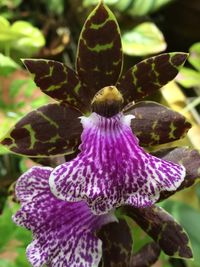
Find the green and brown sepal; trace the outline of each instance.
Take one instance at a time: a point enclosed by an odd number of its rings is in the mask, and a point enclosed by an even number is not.
[[[173,80],[178,73],[180,69],[183,65],[187,58],[188,54],[179,52],[175,52],[171,53],[167,53],[152,57],[144,60],[140,62],[131,68],[122,76],[117,85],[124,97],[125,101],[125,105],[132,101],[138,101],[147,96],[152,94],[165,85],[170,81]]]
[[[121,73],[123,57],[121,40],[120,31],[118,24],[114,15],[108,7],[101,0],[99,5],[93,10],[87,19],[84,25],[81,33],[78,46],[77,58],[77,62],[76,66],[78,74],[83,86],[87,87],[89,90],[88,94],[89,94],[93,97],[97,91],[106,86],[115,85]]]
[[[69,154],[73,153],[77,150],[80,143],[80,135],[82,131],[82,127],[79,119],[77,118],[82,115],[81,112],[69,106],[62,105],[58,104],[48,104],[40,108],[29,113],[22,118],[7,134],[1,142],[1,144],[5,145],[9,150],[15,153],[24,155],[32,157],[41,157],[59,155]]]

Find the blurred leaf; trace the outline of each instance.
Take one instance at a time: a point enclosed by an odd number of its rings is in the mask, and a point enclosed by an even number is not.
[[[17,69],[19,69],[20,68],[18,64],[9,57],[5,56],[4,55],[0,53],[0,76],[6,76],[8,75]]]
[[[199,71],[200,71],[200,42],[198,43],[196,43],[191,46],[189,50],[190,55],[189,56],[188,60],[193,66],[195,68]]]
[[[155,54],[164,51],[166,48],[166,43],[164,39],[164,37],[162,33],[153,22],[145,22],[140,24],[136,27],[129,31],[122,34],[122,44],[124,53],[125,53],[132,56],[143,56]]]
[[[19,205],[12,202],[7,202],[2,215],[0,217],[0,237],[1,235],[0,244],[0,266],[17,267],[26,267],[30,266],[25,257],[25,252],[26,246],[30,243],[31,239],[31,233],[28,231],[15,225],[12,221],[11,217],[14,211],[15,212],[19,207]]]
[[[80,122],[79,117],[82,115],[80,111],[69,106],[58,104],[50,104],[42,106],[38,109],[31,112],[24,116],[21,120],[17,122],[13,128],[12,127],[1,142],[6,146],[13,152],[24,155],[35,156],[39,157],[62,154],[70,154],[76,151],[78,146],[80,142],[80,135],[82,131],[82,126]]]
[[[171,2],[176,1],[174,0],[104,0],[105,3],[109,5],[114,5],[115,8],[121,12],[126,12],[130,15],[135,17],[136,16],[143,16],[152,13],[156,11],[165,5]],[[84,4],[85,6],[97,4],[100,1],[96,0],[84,0]]]
[[[132,106],[125,114],[130,114],[136,116],[131,122],[131,126],[135,135],[138,137],[142,145],[149,146],[167,143],[184,137],[189,129],[191,128],[191,124],[188,122],[184,116],[162,105],[152,101],[141,101]]]
[[[162,203],[162,207],[164,208],[176,218],[181,224],[187,232],[189,236],[193,248],[194,260],[194,266],[199,267],[200,259],[200,222],[200,212],[188,205],[180,202],[169,200],[166,201]]]
[[[17,21],[10,25],[8,20],[4,19],[6,18],[0,17],[0,50],[2,51],[6,51],[7,49],[20,51],[25,55],[31,55],[35,53],[45,44],[45,40],[43,35],[41,31],[29,23],[25,21]]]
[[[166,53],[146,59],[140,62],[128,70],[120,79],[117,85],[124,97],[124,105],[125,105],[132,101],[138,101],[147,96],[152,94],[172,80],[174,79],[180,70],[188,56],[186,53],[176,52],[171,53]]]
[[[192,69],[184,67],[184,68],[181,69],[177,77],[176,76],[176,81],[184,87],[187,88],[195,87],[198,86],[199,88],[200,84],[200,72],[198,72]]]
[[[80,79],[83,85],[87,87],[87,93],[92,99],[96,92],[103,88],[105,86],[112,85],[116,83],[118,79],[122,69],[123,56],[122,52],[120,30],[118,24],[114,15],[109,8],[105,5],[103,1],[100,1],[98,6],[91,12],[86,21],[80,34],[77,55],[76,69]]]
[[[168,255],[173,257],[184,258],[192,258],[192,251],[190,247],[189,239],[186,232],[184,230],[181,225],[176,222],[173,217],[160,207],[154,205],[146,208],[135,208],[131,206],[125,206],[120,208],[122,213],[130,217],[149,235],[157,242],[162,250]]]

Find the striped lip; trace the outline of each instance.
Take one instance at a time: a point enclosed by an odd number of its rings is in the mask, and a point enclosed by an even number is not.
[[[133,116],[120,113],[110,118],[103,117],[93,112],[89,117],[81,117],[81,121],[84,129],[81,137],[82,143],[79,147],[81,151],[77,157],[71,161],[63,164],[54,169],[50,176],[50,187],[54,195],[63,200],[75,202],[73,201],[85,200],[95,214],[103,214],[114,208],[124,204],[129,204],[138,207],[146,207],[151,205],[157,201],[161,191],[172,191],[179,187],[185,176],[185,168],[182,166],[155,157],[147,153],[139,145],[137,137],[133,134],[130,125]]]

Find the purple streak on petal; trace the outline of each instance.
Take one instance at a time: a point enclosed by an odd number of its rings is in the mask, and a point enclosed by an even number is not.
[[[82,266],[87,267],[97,267],[101,258],[102,250],[102,242],[95,236],[94,232],[99,229],[102,225],[110,222],[114,220],[114,216],[110,214],[99,216],[93,215],[90,210],[84,202],[70,203],[57,199],[50,191],[48,180],[53,169],[41,167],[34,167],[20,177],[17,183],[16,190],[17,196],[21,202],[21,208],[13,217],[14,222],[18,225],[22,226],[32,231],[34,240],[27,248],[27,256],[33,267],[41,267],[44,263],[49,267],[78,267]]]
[[[73,160],[59,166],[51,173],[50,180],[50,186],[52,191],[58,198],[69,201],[77,201],[84,198],[95,214],[101,214],[123,204],[130,204],[137,207],[145,207],[154,203],[159,197],[160,191],[165,190],[169,191],[174,190],[182,183],[185,175],[185,167],[159,159],[145,152],[138,144],[138,140],[132,132],[130,125],[132,115],[125,116],[121,113],[110,118],[102,117],[93,112],[89,117],[83,117],[81,119],[84,129],[82,136],[82,143],[80,147],[81,153]]]

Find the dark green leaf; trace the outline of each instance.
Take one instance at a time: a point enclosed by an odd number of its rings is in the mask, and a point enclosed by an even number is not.
[[[81,115],[80,111],[68,106],[57,104],[49,104],[42,107],[29,113],[20,120],[9,132],[4,138],[1,143],[6,146],[13,152],[24,155],[41,157],[62,154],[70,154],[76,151],[80,141],[80,136],[82,129],[79,118]]]
[[[125,220],[119,220],[119,222],[116,222],[108,224],[102,227],[102,228],[98,234],[98,235],[103,242],[103,254],[101,262],[98,267],[130,267],[130,261],[132,252],[132,248],[133,242],[131,232]]]
[[[155,102],[149,101],[142,101],[132,106],[129,110],[124,113],[127,114],[131,114],[135,116],[135,119],[132,120],[131,125],[134,133],[139,139],[142,145],[149,146],[161,144],[170,142],[184,137],[187,132],[191,127],[191,123],[187,122],[185,117],[178,113],[162,105]]]
[[[121,208],[123,213],[135,220],[136,223],[148,234],[158,243],[161,248],[167,255],[175,257],[188,258],[192,258],[192,253],[189,242],[189,238],[183,228],[175,221],[171,215],[166,212],[161,208],[154,205],[147,208],[134,208],[130,206],[125,206]]]
[[[39,59],[24,59],[23,62],[30,73],[33,74],[34,80],[36,84],[44,93],[57,100],[68,104],[78,108],[84,111],[88,110],[87,109],[84,104],[88,105],[88,99],[87,92],[84,92],[81,86],[78,78],[75,72],[71,69],[65,65],[59,62],[51,60]]]
[[[161,251],[159,245],[153,242],[152,242],[148,244],[147,244],[138,251],[137,253],[132,256],[131,261],[131,267],[148,267],[155,263],[158,259]]]
[[[153,93],[159,89],[170,81],[174,79],[177,74],[187,58],[187,54],[185,53],[173,52],[175,53],[168,53],[149,58],[144,60],[128,70],[128,71],[120,80],[118,84],[118,88],[119,88],[123,95],[125,100],[124,105],[134,100],[137,101]]]
[[[182,165],[186,168],[186,176],[183,182],[177,190],[171,192],[167,191],[161,192],[160,199],[159,198],[160,201],[165,199],[174,194],[175,192],[191,186],[197,181],[197,178],[200,178],[200,167],[199,169],[200,163],[200,152],[196,150],[187,148],[188,147],[178,147],[176,148],[164,149],[157,151],[153,153],[154,155],[165,160],[175,162],[173,163],[178,163]]]
[[[89,87],[89,93],[92,98],[96,92],[105,86],[114,85],[117,81],[121,72],[122,64],[122,51],[121,44],[120,31],[116,20],[113,14],[107,6],[101,0],[99,5],[94,9],[87,19],[84,25],[80,36],[78,48],[77,59],[77,71],[79,75],[81,81],[83,85]]]

